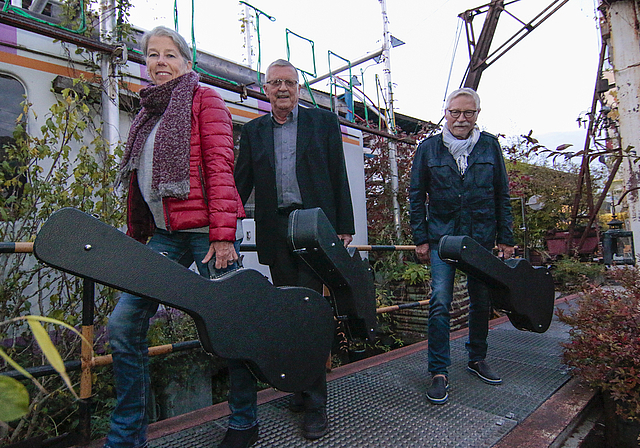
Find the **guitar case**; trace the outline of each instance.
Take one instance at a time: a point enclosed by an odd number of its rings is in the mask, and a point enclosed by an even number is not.
[[[213,280],[207,279],[141,244],[118,230],[76,209],[64,208],[52,214],[39,231],[34,244],[34,255],[44,263],[63,271],[182,310],[194,318],[202,347],[208,352],[226,358],[244,360],[259,377],[278,389],[290,392],[307,390],[323,371],[333,340],[335,324],[331,307],[321,295],[311,289],[294,287],[276,288],[259,272],[249,269],[240,269]]]
[[[540,333],[544,333],[549,327],[553,316],[555,295],[554,282],[550,270],[544,267],[534,267],[525,259],[508,259],[503,261],[468,236],[443,236],[440,241],[438,251],[440,258],[452,264],[465,273],[472,276],[488,285],[490,289],[493,307],[506,313],[511,323],[518,329]]]
[[[336,318],[345,322],[351,337],[367,339],[372,343],[375,339],[375,332],[377,327],[375,289],[372,271],[367,260],[363,260],[355,248],[345,248],[323,211],[319,208],[293,210],[289,216],[288,241],[290,249],[302,259],[318,276],[330,290],[333,309]]]

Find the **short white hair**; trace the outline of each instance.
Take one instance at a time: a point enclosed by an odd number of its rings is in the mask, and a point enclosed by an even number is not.
[[[277,59],[269,65],[265,73],[265,75],[267,78],[271,68],[274,67],[286,67],[290,68],[295,72],[296,80],[297,81],[299,81],[299,77],[298,72],[296,68],[293,64],[286,60],[282,59]]]
[[[445,109],[449,109],[451,102],[456,98],[460,96],[468,96],[473,99],[475,104],[476,110],[480,111],[480,98],[476,91],[470,88],[461,88],[452,92],[447,98],[445,105]]]

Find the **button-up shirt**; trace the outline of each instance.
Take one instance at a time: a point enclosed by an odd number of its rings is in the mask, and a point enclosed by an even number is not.
[[[289,207],[295,204],[302,205],[302,200],[296,173],[296,152],[297,136],[298,106],[296,105],[284,124],[278,123],[272,115],[274,142],[277,193],[278,201],[278,208],[284,208]]]

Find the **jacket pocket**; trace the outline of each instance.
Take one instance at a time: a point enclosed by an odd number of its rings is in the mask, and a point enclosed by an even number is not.
[[[472,167],[469,171],[469,175],[473,176],[472,183],[476,188],[493,189],[494,171],[494,166],[493,162],[489,161],[477,161]]]
[[[454,173],[449,165],[443,163],[439,160],[429,161],[429,169],[430,189],[433,194],[439,190],[446,190],[452,188],[453,185],[452,178],[458,174]]]

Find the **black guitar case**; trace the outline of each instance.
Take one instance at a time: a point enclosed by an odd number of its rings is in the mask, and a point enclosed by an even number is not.
[[[345,321],[351,336],[374,341],[377,324],[375,290],[373,275],[367,260],[363,260],[357,250],[352,248],[345,248],[323,211],[319,208],[294,210],[289,216],[288,239],[290,249],[304,260],[330,290],[333,301],[334,313],[338,319]]]
[[[540,333],[544,333],[549,327],[553,316],[555,295],[553,278],[550,270],[544,267],[532,267],[526,259],[513,259],[501,260],[468,236],[443,236],[439,242],[438,252],[441,259],[451,263],[464,272],[487,284],[491,289],[492,303],[493,307],[506,313],[511,323],[518,329]]]
[[[322,372],[331,349],[335,326],[331,307],[321,295],[307,288],[276,288],[258,271],[247,269],[237,270],[212,281],[157,253],[114,228],[76,209],[66,208],[53,213],[42,227],[34,244],[34,253],[39,260],[60,270],[183,310],[194,318],[203,349],[225,358],[244,360],[268,383],[283,391],[301,391],[307,389]]]

